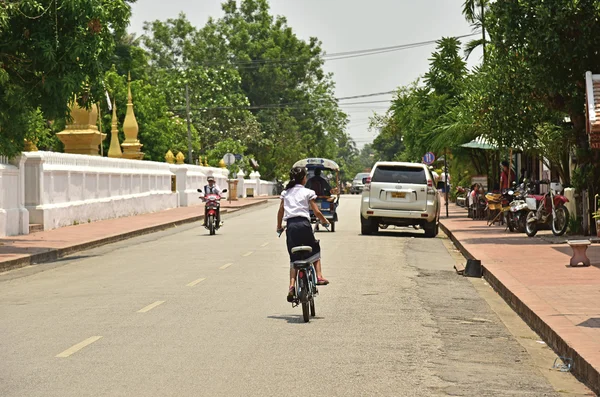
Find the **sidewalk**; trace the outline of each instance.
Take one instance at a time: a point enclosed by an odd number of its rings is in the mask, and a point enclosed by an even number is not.
[[[202,205],[190,207],[182,207],[159,212],[107,220],[33,233],[28,235],[0,238],[0,273],[33,264],[53,261],[67,255],[87,249],[162,230],[187,223],[195,222],[203,219],[204,209]],[[230,213],[246,208],[266,203],[269,197],[241,199],[230,203],[224,200],[221,204],[222,213]]]
[[[593,266],[573,268],[568,266],[572,251],[568,244],[556,244],[546,237],[529,238],[524,234],[506,232],[503,226],[488,227],[485,221],[475,221],[468,218],[466,210],[453,204],[449,204],[449,218],[445,218],[445,206],[440,219],[441,227],[466,257],[480,260],[484,269],[484,277],[526,322],[561,356],[573,359],[573,373],[596,393],[600,394],[600,246],[594,243],[587,252]]]

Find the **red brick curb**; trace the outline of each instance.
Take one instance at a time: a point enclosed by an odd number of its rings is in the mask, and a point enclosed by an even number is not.
[[[24,257],[7,260],[0,262],[0,272],[5,272],[27,266],[55,261],[61,258],[75,253],[109,244],[144,235],[199,221],[204,219],[204,214],[196,215],[174,221],[170,221],[142,228],[124,233],[115,234],[62,248],[50,249],[44,252],[37,253]],[[268,200],[257,200],[242,206],[225,208],[221,209],[223,214],[237,212],[237,211],[266,204]]]
[[[533,310],[522,301],[519,297],[503,284],[501,280],[491,271],[486,266],[482,260],[483,277],[494,289],[529,326],[542,337],[546,344],[554,350],[558,356],[573,358],[572,374],[575,376],[595,393],[600,396],[600,372],[574,349],[548,324]],[[468,250],[443,223],[440,219],[440,228],[453,242],[459,251],[468,259],[477,259]]]

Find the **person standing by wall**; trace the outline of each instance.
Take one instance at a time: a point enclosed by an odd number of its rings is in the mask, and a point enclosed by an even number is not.
[[[502,191],[506,189],[509,189],[512,182],[516,181],[516,177],[515,172],[511,169],[509,174],[509,164],[506,160],[502,162],[502,170],[500,178],[500,190]]]

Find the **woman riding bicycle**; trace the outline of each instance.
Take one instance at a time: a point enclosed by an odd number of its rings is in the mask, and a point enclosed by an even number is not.
[[[315,215],[324,225],[330,224],[323,215],[316,204],[315,200],[317,197],[316,193],[312,190],[305,188],[307,173],[306,168],[296,167],[290,171],[290,181],[281,195],[281,202],[277,217],[277,232],[283,231],[282,221],[287,221],[287,230],[286,235],[287,247],[290,258],[290,285],[287,297],[288,302],[292,302],[295,294],[295,280],[297,271],[293,268],[292,263],[297,260],[301,259],[298,253],[292,254],[292,248],[300,246],[310,246],[312,249],[312,256],[307,260],[314,263],[315,268],[317,275],[317,285],[326,285],[330,282],[322,276],[322,272],[320,258],[320,247],[319,242],[315,239],[311,225],[310,210],[312,210]]]

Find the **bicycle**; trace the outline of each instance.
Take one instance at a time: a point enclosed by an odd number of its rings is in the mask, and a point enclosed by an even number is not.
[[[309,322],[311,316],[315,318],[316,312],[314,299],[318,294],[316,270],[313,262],[307,260],[312,252],[312,247],[308,246],[300,246],[292,248],[292,254],[300,254],[302,259],[294,261],[292,265],[296,271],[296,281],[295,296],[292,302],[292,308],[302,305],[302,309],[304,322]],[[279,238],[286,227],[278,231]],[[324,225],[327,230],[330,225]]]

